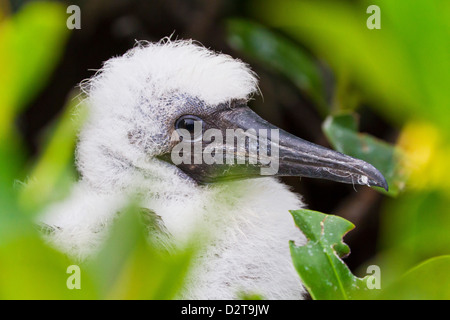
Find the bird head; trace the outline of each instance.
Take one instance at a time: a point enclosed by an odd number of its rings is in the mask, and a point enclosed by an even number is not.
[[[129,169],[137,169],[144,175],[149,173],[152,167],[165,168],[197,184],[207,184],[225,180],[242,179],[268,175],[279,176],[300,176],[327,179],[345,183],[379,186],[387,189],[387,184],[381,173],[368,163],[311,143],[290,134],[262,119],[246,105],[249,100],[258,90],[256,76],[246,64],[225,54],[219,54],[191,41],[174,41],[167,40],[157,43],[141,43],[122,56],[108,60],[97,74],[82,85],[88,97],[89,117],[79,137],[78,154],[78,166],[83,177],[105,184],[116,179]],[[244,137],[243,142],[239,145],[239,137]]]

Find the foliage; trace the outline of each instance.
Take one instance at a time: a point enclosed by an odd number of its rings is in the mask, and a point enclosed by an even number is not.
[[[301,278],[303,283],[308,290],[313,299],[335,299],[344,300],[351,299],[356,291],[366,289],[366,279],[362,279],[355,277],[341,259],[350,253],[350,249],[346,244],[342,242],[342,237],[349,231],[354,228],[353,224],[342,218],[336,216],[328,215],[315,211],[307,210],[301,210],[291,211],[295,222],[307,238],[308,242],[302,246],[296,246],[292,241],[290,244],[291,253],[295,267]]]
[[[61,22],[65,22],[65,12],[61,5],[54,3],[45,3],[37,2],[26,6],[17,14],[2,21],[0,27],[0,63],[2,70],[0,77],[0,99],[3,103],[3,107],[0,112],[0,135],[5,134],[13,122],[13,115],[36,95],[39,90],[44,86],[51,70],[61,54],[68,32],[67,28],[61,28]]]
[[[45,242],[34,224],[34,218],[46,205],[65,196],[75,178],[73,167],[73,157],[76,133],[83,118],[83,108],[74,96],[70,97],[64,111],[48,133],[44,149],[39,157],[31,164],[25,166],[20,137],[11,124],[25,104],[37,94],[57,62],[67,38],[65,7],[53,2],[33,2],[24,6],[17,14],[0,21],[0,59],[3,70],[0,76],[0,117],[1,121],[0,144],[0,299],[173,299],[179,294],[195,250],[190,247],[173,249],[170,253],[156,245],[154,241],[147,238],[147,228],[137,207],[125,208],[115,224],[108,240],[95,259],[87,263],[72,259],[55,250]],[[81,272],[81,290],[69,290],[65,283],[69,276],[68,267],[72,265],[79,265]],[[26,184],[18,183],[16,179],[27,174],[31,177]]]
[[[450,278],[448,274],[450,267],[450,255],[440,256],[432,258],[412,268],[386,286],[381,289],[381,276],[375,280],[379,282],[380,288],[368,285],[372,280],[370,275],[360,278],[354,276],[345,264],[342,259],[350,253],[349,247],[342,241],[342,237],[354,228],[353,224],[342,218],[309,210],[304,209],[291,212],[295,222],[307,238],[308,242],[304,245],[298,246],[291,242],[290,247],[294,265],[303,283],[313,299],[331,299],[335,300],[362,299],[380,299],[387,300],[410,299],[450,299]]]
[[[251,9],[257,19],[296,40],[330,65],[337,81],[332,107],[323,127],[325,133],[331,144],[339,150],[356,156],[376,165],[388,178],[392,195],[399,195],[394,199],[386,200],[383,212],[380,233],[380,254],[367,264],[378,264],[381,268],[387,287],[391,282],[405,284],[405,280],[398,280],[409,269],[425,260],[436,256],[448,254],[449,242],[448,230],[450,225],[448,208],[450,204],[449,181],[447,177],[447,170],[450,157],[450,115],[447,110],[449,105],[450,40],[450,4],[443,0],[429,1],[421,0],[411,3],[405,0],[391,1],[378,0],[369,2],[268,0],[252,2]],[[434,298],[440,296],[432,291],[449,277],[443,270],[446,259],[437,258],[424,265],[418,267],[405,276],[410,282],[405,288],[412,288],[417,281],[418,290],[395,290],[396,295],[390,294],[389,298]],[[400,128],[400,137],[395,148],[364,133],[358,133],[353,114],[361,104],[368,105],[387,121]],[[370,5],[378,5],[381,9],[381,30],[370,30],[365,27],[368,16],[365,9]],[[440,271],[438,277],[426,277],[438,262]],[[440,291],[442,299],[448,294]],[[277,59],[283,59],[281,52]]]
[[[299,90],[316,102],[316,105],[323,114],[327,114],[328,112],[325,100],[323,82],[318,65],[311,55],[306,51],[288,39],[272,32],[263,26],[257,24],[248,20],[240,19],[231,19],[227,21],[228,33],[228,41],[233,48],[246,53],[250,57],[255,59],[260,63],[270,67],[286,77],[296,85]]]
[[[401,150],[368,134],[359,133],[355,114],[343,114],[328,116],[323,124],[323,130],[326,136],[334,148],[340,152],[368,162],[377,168],[387,180],[389,186],[389,190],[388,194],[392,195],[396,195],[403,189],[405,182],[405,174],[401,172],[402,168],[401,165],[402,154]],[[379,192],[384,192],[383,188],[378,188]]]
[[[385,299],[396,300],[401,299],[422,299],[445,300],[450,299],[450,278],[448,275],[448,270],[450,270],[450,256],[446,255],[433,258],[427,260],[410,270],[391,284],[379,294],[378,299]]]
[[[90,279],[92,279],[92,287],[87,289],[96,293],[95,298],[120,299],[175,299],[184,285],[184,280],[189,269],[191,260],[195,252],[194,248],[173,249],[169,252],[160,247],[148,237],[148,230],[145,228],[137,206],[126,208],[114,225],[112,234],[100,253],[93,259],[82,265],[83,269],[87,271]]]

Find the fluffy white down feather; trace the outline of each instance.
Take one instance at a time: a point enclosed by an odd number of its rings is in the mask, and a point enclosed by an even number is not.
[[[77,151],[77,166],[83,178],[74,186],[71,196],[64,201],[53,205],[41,216],[40,221],[56,228],[49,239],[55,246],[70,255],[83,260],[96,253],[107,233],[110,224],[131,195],[140,194],[142,206],[158,213],[175,242],[181,244],[190,239],[193,232],[201,232],[198,238],[209,242],[189,280],[181,298],[200,299],[234,299],[239,292],[259,293],[270,299],[301,299],[304,290],[291,262],[288,241],[293,239],[298,245],[305,242],[304,237],[296,227],[288,210],[302,208],[301,199],[275,178],[259,178],[200,186],[179,173],[179,169],[153,157],[171,150],[170,137],[173,130],[173,121],[186,112],[208,112],[235,99],[248,100],[257,89],[257,78],[247,65],[226,55],[215,53],[191,41],[171,41],[166,39],[158,43],[141,43],[123,56],[109,60],[93,78],[83,84],[89,109],[89,116],[79,135]],[[191,97],[203,102],[192,110],[192,104],[185,104]]]

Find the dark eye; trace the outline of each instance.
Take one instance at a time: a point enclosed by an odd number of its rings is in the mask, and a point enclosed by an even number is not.
[[[202,119],[196,116],[192,115],[184,115],[179,118],[175,123],[175,129],[180,131],[181,136],[183,136],[183,132],[179,129],[186,130],[190,135],[190,140],[193,141],[200,137],[203,131],[203,123]]]

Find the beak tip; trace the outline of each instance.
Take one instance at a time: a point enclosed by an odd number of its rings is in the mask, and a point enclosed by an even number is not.
[[[381,182],[377,185],[375,185],[381,187],[387,192],[389,191],[389,187],[387,182],[384,178],[384,176],[382,181],[379,181]]]
[[[389,187],[387,182],[385,178],[382,173],[373,167],[374,171],[374,176],[372,181],[372,185],[377,187],[381,187],[382,188],[387,192],[389,191]]]

